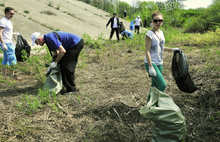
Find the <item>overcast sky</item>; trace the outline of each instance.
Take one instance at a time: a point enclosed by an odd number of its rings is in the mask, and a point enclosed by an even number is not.
[[[212,0],[187,0],[182,3],[185,5],[184,9],[188,9],[191,8],[193,9],[201,7],[206,8],[211,4],[212,4]],[[149,2],[147,1],[152,1],[156,2],[157,1],[165,2],[168,0],[138,0],[140,1],[144,1]],[[132,0],[120,0],[123,1],[129,3],[127,4],[132,4]]]

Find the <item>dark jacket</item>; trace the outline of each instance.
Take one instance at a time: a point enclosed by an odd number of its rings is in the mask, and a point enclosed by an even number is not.
[[[124,16],[127,16],[127,12],[124,12]]]
[[[111,21],[111,28],[113,28],[114,18],[115,17],[111,17],[106,25],[107,27]],[[119,20],[116,16],[117,20],[117,23],[119,29]]]

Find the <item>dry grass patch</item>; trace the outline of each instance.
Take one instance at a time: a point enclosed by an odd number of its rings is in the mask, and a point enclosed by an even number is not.
[[[121,41],[121,43],[106,44],[104,48],[93,49],[87,46],[84,48],[85,52],[79,56],[79,63],[76,69],[76,82],[77,86],[80,90],[79,92],[70,96],[63,96],[59,94],[56,97],[57,101],[53,102],[53,106],[49,103],[44,103],[38,111],[28,115],[25,111],[20,111],[16,104],[16,101],[22,103],[22,94],[28,93],[29,96],[37,97],[36,93],[41,84],[40,82],[27,86],[18,81],[14,82],[15,89],[3,82],[0,91],[6,93],[0,93],[1,100],[0,105],[2,106],[0,120],[0,135],[2,141],[10,140],[13,141],[91,141],[101,141],[146,142],[151,141],[151,127],[150,122],[142,117],[138,111],[145,105],[149,91],[151,82],[145,70],[143,60],[145,51],[133,46],[128,47],[124,45],[126,41]],[[214,62],[217,67],[220,63],[215,61],[219,58],[211,58],[206,55],[201,48],[193,47],[181,47],[186,54],[190,65],[189,71],[195,83],[199,88],[195,93],[190,94],[179,91],[171,74],[171,69],[172,53],[164,52],[164,77],[167,84],[166,94],[170,95],[181,110],[186,119],[187,131],[186,142],[199,141],[218,141],[220,136],[219,131],[219,114],[220,100],[218,96],[220,83],[218,79],[220,78],[218,71],[212,68],[206,67],[210,64]],[[28,78],[23,82],[34,82],[34,78],[26,74],[22,75]],[[83,61],[86,66],[81,67]],[[59,109],[56,110],[54,106]]]

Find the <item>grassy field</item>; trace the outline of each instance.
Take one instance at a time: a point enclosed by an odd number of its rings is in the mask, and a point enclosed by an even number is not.
[[[29,58],[26,62],[19,62],[15,69],[18,75],[22,77],[21,81],[14,80],[0,76],[0,114],[0,141],[69,141],[79,142],[83,141],[94,142],[101,141],[116,142],[120,141],[127,142],[150,142],[152,133],[150,121],[144,118],[140,115],[139,111],[146,103],[148,94],[150,89],[151,81],[144,67],[145,50],[144,43],[144,33],[137,35],[131,40],[124,40],[119,42],[106,40],[101,34],[97,40],[92,39],[86,32],[83,36],[85,42],[85,46],[80,55],[75,74],[76,78],[75,82],[80,91],[74,95],[66,96],[59,94],[50,97],[48,92],[41,90],[46,78],[45,76],[47,68],[43,66],[49,62],[51,58],[49,52],[42,55],[41,51],[46,49],[46,47],[36,48],[36,53]],[[173,52],[164,52],[164,76],[167,86],[165,93],[171,96],[174,101],[180,108],[186,120],[187,132],[185,142],[209,142],[220,141],[220,110],[219,112],[220,104],[220,77],[219,73],[220,67],[220,50],[218,47],[220,31],[213,32],[202,34],[189,34],[177,29],[163,29],[166,40],[166,46],[171,47],[179,47],[187,56],[189,63],[189,72],[196,85],[199,89],[195,92],[191,94],[182,92],[178,89],[171,72],[171,65]]]

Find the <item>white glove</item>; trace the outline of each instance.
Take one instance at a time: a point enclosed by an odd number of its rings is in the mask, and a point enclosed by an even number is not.
[[[8,51],[8,49],[5,43],[2,44],[2,48],[4,51]]]
[[[172,48],[172,50],[173,52],[178,51],[179,51],[179,48]]]
[[[56,67],[57,66],[57,62],[54,62],[50,63],[50,64],[49,68],[52,69]]]
[[[154,68],[153,67],[149,67],[149,75],[151,76],[155,76],[156,78],[157,74]]]
[[[48,66],[47,72],[49,72],[51,68],[49,67]]]

